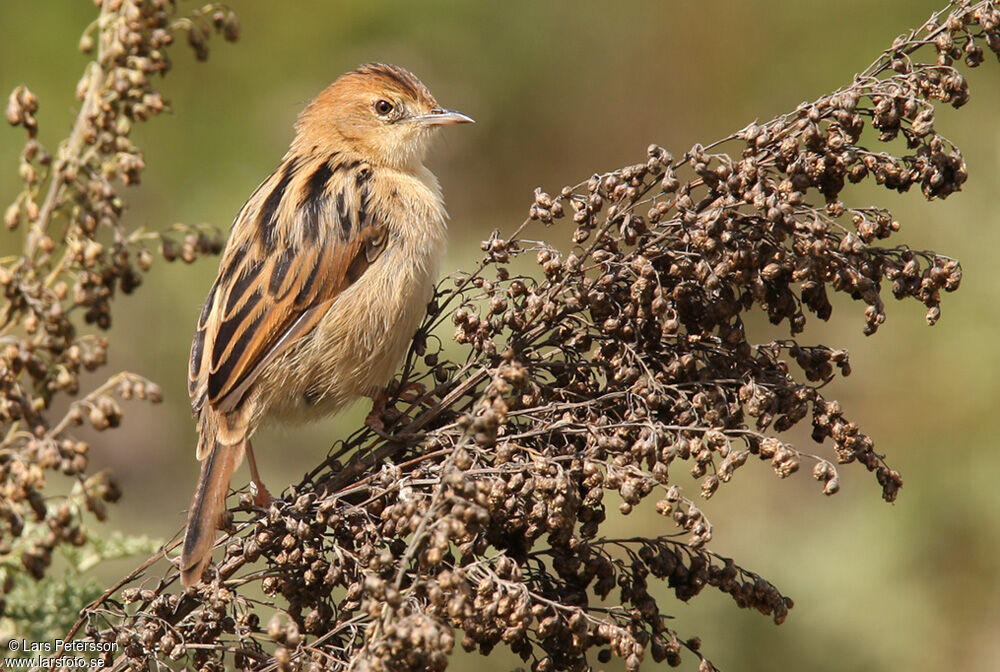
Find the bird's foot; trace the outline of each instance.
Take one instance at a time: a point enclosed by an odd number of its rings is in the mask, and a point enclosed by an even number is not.
[[[382,417],[385,410],[390,395],[387,388],[382,388],[372,396],[373,404],[372,409],[366,418],[365,424],[379,435],[383,435],[385,431],[385,423]]]
[[[387,421],[389,426],[397,424],[401,418],[406,417],[403,413],[389,406],[389,400],[396,400],[409,404],[415,403],[428,393],[424,384],[412,382],[400,387],[394,383],[381,389],[372,396],[373,406],[371,411],[366,418],[365,424],[377,434],[383,438],[390,438],[386,431]]]
[[[400,401],[411,404],[415,403],[425,396],[427,392],[426,386],[418,382],[410,382],[403,386],[399,391],[397,396]]]
[[[275,500],[262,481],[256,480],[251,480],[250,485],[250,489],[254,504],[258,507],[264,509],[268,509]]]
[[[380,404],[377,399],[372,410],[365,419],[365,425],[371,429],[379,436],[384,439],[388,439],[393,437],[387,431],[387,419],[389,426],[398,424],[399,419],[406,416],[394,408],[387,408],[384,403]]]
[[[376,433],[384,438],[385,434],[385,424],[382,418],[382,412],[384,408],[380,410],[375,408],[374,407],[365,420],[365,425]]]
[[[248,439],[246,446],[246,454],[248,459],[251,475],[250,489],[255,505],[261,508],[267,509],[275,499],[270,493],[264,484],[260,477],[253,451],[252,445]]]

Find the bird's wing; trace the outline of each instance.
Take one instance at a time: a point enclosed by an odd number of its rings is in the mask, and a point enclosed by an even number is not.
[[[189,389],[195,413],[206,403],[225,413],[238,408],[246,393],[265,366],[316,325],[339,294],[359,278],[385,247],[387,228],[370,212],[369,195],[370,166],[362,162],[347,160],[336,154],[307,162],[289,157],[254,193],[237,216],[215,281],[200,317],[190,356]]]

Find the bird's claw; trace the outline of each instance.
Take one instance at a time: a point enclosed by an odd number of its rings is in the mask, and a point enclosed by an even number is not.
[[[406,417],[404,414],[388,405],[390,399],[396,400],[409,404],[414,404],[427,394],[426,386],[418,382],[411,382],[398,387],[394,384],[381,389],[373,397],[373,406],[365,421],[365,425],[383,439],[393,438],[386,430],[386,420],[392,425],[398,424],[399,420]]]
[[[256,506],[263,509],[267,509],[275,499],[270,493],[264,484],[258,480],[251,480],[250,485],[250,490],[253,501]]]
[[[397,425],[400,419],[405,417],[402,413],[394,409],[387,408],[383,405],[379,409],[376,404],[365,420],[365,425],[371,429],[375,434],[384,439],[396,439],[397,437],[387,431],[385,417],[389,415],[389,421],[390,425]]]
[[[403,386],[398,392],[397,397],[400,401],[411,404],[415,403],[425,396],[427,392],[426,386],[419,382],[410,382]]]

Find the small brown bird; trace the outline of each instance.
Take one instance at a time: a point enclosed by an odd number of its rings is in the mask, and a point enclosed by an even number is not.
[[[411,73],[396,66],[374,63],[345,74],[311,101],[297,119],[295,138],[277,170],[259,186],[239,212],[199,320],[190,355],[189,390],[200,434],[196,455],[203,465],[189,512],[180,568],[183,585],[197,584],[208,562],[232,474],[247,453],[259,503],[271,500],[257,472],[249,439],[264,420],[302,421],[328,415],[361,395],[378,399],[406,349],[430,300],[445,245],[447,217],[437,179],[423,164],[428,142],[436,126],[473,122],[467,115],[440,107],[428,89]]]

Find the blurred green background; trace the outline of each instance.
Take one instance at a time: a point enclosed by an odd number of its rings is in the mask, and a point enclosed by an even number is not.
[[[128,190],[130,224],[162,229],[175,222],[206,223],[225,229],[250,191],[274,168],[288,144],[295,115],[308,100],[340,73],[370,59],[399,63],[417,72],[442,104],[470,113],[479,123],[444,132],[429,163],[441,180],[453,221],[447,270],[470,265],[479,253],[478,241],[494,228],[509,231],[524,218],[535,185],[554,191],[599,172],[642,160],[651,141],[680,154],[696,142],[708,143],[756,119],[765,120],[847,83],[902,32],[921,23],[941,0],[660,2],[336,2],[314,0],[291,3],[233,2],[243,24],[243,38],[234,46],[213,38],[211,60],[197,65],[186,48],[174,48],[175,69],[162,84],[175,111],[137,129],[148,167],[140,187]],[[966,109],[939,115],[938,128],[964,150],[971,176],[963,192],[942,203],[865,188],[844,193],[855,205],[870,201],[892,207],[904,226],[894,241],[958,257],[966,270],[963,288],[946,299],[940,324],[928,329],[920,306],[889,303],[889,321],[873,339],[862,336],[862,307],[837,303],[833,324],[811,324],[801,340],[849,348],[855,373],[827,388],[874,439],[907,482],[896,505],[882,503],[874,479],[855,466],[842,468],[842,493],[826,499],[806,472],[781,482],[762,464],[751,463],[704,508],[716,526],[714,549],[775,582],[797,605],[781,628],[709,591],[685,605],[663,590],[664,606],[683,635],[700,634],[713,661],[725,670],[1000,670],[1000,456],[995,445],[1000,369],[1000,283],[995,276],[1000,224],[996,206],[1000,185],[1000,65],[992,57],[970,75],[972,99]],[[196,316],[217,265],[209,259],[192,267],[159,261],[138,293],[117,302],[110,372],[126,367],[162,383],[167,401],[159,406],[128,404],[123,427],[100,438],[94,459],[118,472],[126,496],[106,526],[168,538],[180,528],[195,478],[194,431],[184,386],[187,351]],[[0,92],[24,82],[40,96],[41,139],[55,147],[76,114],[72,91],[86,60],[76,51],[77,35],[96,13],[91,2],[0,0]],[[262,432],[255,445],[269,484],[277,491],[315,464],[331,441],[357,425],[369,408],[363,402],[333,420],[306,428]],[[0,129],[0,204],[14,196],[21,130]],[[622,535],[670,531],[668,522],[645,509],[619,521]],[[521,663],[499,650],[481,669],[509,669]],[[130,560],[106,569],[108,580],[134,565]]]

